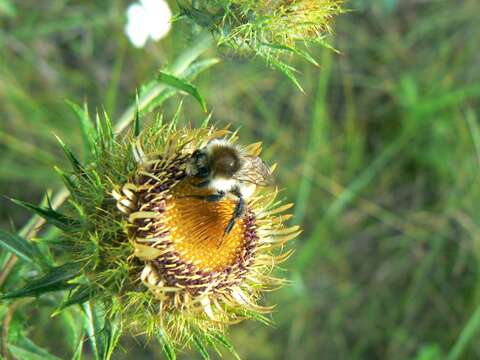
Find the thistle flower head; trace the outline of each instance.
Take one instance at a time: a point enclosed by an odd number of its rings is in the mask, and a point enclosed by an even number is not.
[[[293,79],[293,69],[278,58],[286,53],[294,53],[315,64],[315,60],[304,50],[299,47],[299,43],[306,43],[313,42],[328,46],[325,42],[325,37],[332,32],[332,18],[343,11],[341,6],[342,0],[213,0],[200,2],[190,1],[179,1],[182,16],[192,20],[197,24],[210,30],[217,38],[219,44],[231,49],[238,53],[252,53],[263,58],[271,65],[277,68]]]
[[[273,268],[288,257],[291,252],[283,250],[285,242],[298,235],[298,228],[284,226],[288,215],[282,214],[291,204],[282,205],[276,200],[277,190],[270,188],[258,188],[246,201],[244,212],[230,232],[225,235],[225,229],[235,209],[236,201],[228,197],[218,201],[206,201],[201,195],[208,195],[211,190],[197,187],[191,177],[187,176],[187,165],[194,151],[202,148],[213,139],[221,138],[231,142],[237,142],[237,136],[228,130],[205,126],[196,129],[188,127],[180,129],[158,122],[139,133],[131,132],[119,139],[114,139],[108,126],[99,124],[94,137],[92,166],[83,166],[77,160],[73,161],[75,170],[71,175],[61,173],[72,195],[68,217],[75,225],[64,228],[63,254],[62,259],[65,263],[76,264],[81,271],[76,281],[78,287],[70,293],[65,304],[75,303],[83,295],[105,304],[109,317],[120,318],[123,325],[141,333],[159,334],[173,346],[188,345],[192,342],[204,341],[208,344],[222,335],[228,324],[249,318],[260,318],[272,308],[263,304],[262,291],[282,284],[283,280],[270,276]],[[260,156],[260,144],[240,147],[245,154]]]
[[[252,11],[258,12],[259,30],[262,32],[260,38],[269,43],[290,46],[294,46],[296,41],[319,41],[332,31],[331,26],[331,21],[334,15],[340,13],[340,1],[336,0],[265,0],[252,3]]]

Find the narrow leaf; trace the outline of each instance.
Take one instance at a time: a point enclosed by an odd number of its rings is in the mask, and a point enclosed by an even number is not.
[[[105,309],[100,304],[95,304],[91,301],[83,304],[83,308],[86,316],[86,325],[93,354],[96,360],[108,360],[110,359],[117,344],[122,331],[120,324],[116,319],[112,320],[107,318]]]
[[[215,340],[223,345],[237,360],[239,360],[241,359],[239,355],[236,351],[232,344],[229,341],[223,334],[219,333],[215,333],[211,336],[213,336]]]
[[[112,122],[107,112],[104,109],[103,114],[103,123],[105,127],[105,134],[108,148],[112,148],[111,147],[114,142],[115,137],[113,129]]]
[[[189,65],[182,73],[180,77],[186,81],[191,81],[196,78],[196,76],[210,67],[218,63],[220,61],[216,58],[212,58],[195,62]],[[142,108],[142,110],[145,114],[151,112],[157,108],[166,100],[177,93],[179,89],[168,87],[161,91],[156,95],[146,104]],[[151,82],[141,87],[140,97],[145,96],[153,87],[158,86],[158,82]]]
[[[56,173],[60,176],[64,184],[72,195],[75,195],[77,188],[76,184],[73,181],[63,170],[56,166],[54,166],[54,169]]]
[[[84,168],[80,162],[75,156],[71,150],[68,147],[59,137],[55,135],[55,136],[60,144],[66,156],[69,160],[70,161],[75,172],[79,175],[84,176],[85,172]]]
[[[34,232],[37,225],[38,217],[38,215],[30,217],[29,221],[18,231],[18,234],[23,237],[27,237],[30,233]],[[47,192],[40,202],[40,206],[44,206],[48,203],[47,199],[52,194],[49,192]]]
[[[210,360],[210,356],[204,343],[198,336],[194,336],[193,339],[195,347],[201,356],[204,360]]]
[[[276,50],[282,50],[286,51],[291,52],[299,56],[305,60],[316,66],[319,66],[319,63],[306,51],[295,47],[285,46],[287,45],[273,44],[263,44],[263,46],[264,46],[275,49]]]
[[[75,220],[68,217],[58,212],[50,207],[39,207],[35,205],[15,199],[11,199],[14,203],[23,207],[33,212],[42,217],[49,223],[55,226],[60,229],[65,230],[69,229],[73,227],[79,226],[79,223]]]
[[[64,302],[60,306],[59,310],[62,310],[72,305],[82,304],[91,299],[94,295],[91,286],[84,284],[80,284],[70,292]]]
[[[38,296],[44,293],[64,290],[70,288],[75,285],[69,284],[69,281],[78,276],[79,270],[70,264],[66,264],[52,269],[47,273],[41,277],[30,281],[22,288],[16,291],[10,292],[3,295],[0,298],[5,299],[24,297]]]
[[[174,115],[169,125],[168,131],[172,131],[172,130],[177,128],[178,120],[179,122],[181,112],[183,107],[183,101],[180,101],[180,102]]]
[[[71,101],[65,100],[67,104],[74,113],[79,123],[81,132],[83,145],[84,149],[83,153],[86,161],[88,163],[93,155],[94,144],[93,141],[93,137],[95,133],[95,128],[90,118],[88,111],[87,103],[85,102],[83,108]]]
[[[208,114],[202,122],[200,127],[202,128],[206,128],[208,126],[212,116],[212,113],[211,113],[209,114]]]
[[[17,234],[8,232],[4,230],[0,229],[0,246],[9,251],[13,253],[19,258],[33,264],[45,264],[45,260],[43,256],[37,246],[32,242],[30,242],[25,239]]]
[[[159,333],[157,337],[162,347],[163,352],[165,356],[168,360],[176,360],[176,357],[175,348],[167,337],[163,330],[162,329]]]
[[[155,116],[155,118],[152,125],[152,129],[156,129],[158,131],[162,128],[163,124],[163,117],[161,113],[157,113]]]
[[[303,94],[304,93],[306,92],[304,90],[298,81],[294,73],[295,73],[296,69],[275,58],[268,58],[267,60],[270,65],[281,72],[291,80]]]
[[[222,352],[220,350],[217,345],[218,345],[217,342],[215,342],[212,336],[208,334],[205,334],[204,339],[206,347],[206,348],[211,349],[212,349],[218,354],[221,359],[223,356]]]
[[[106,148],[106,139],[105,135],[104,126],[101,119],[99,114],[97,110],[97,112],[95,116],[96,132],[97,136],[97,141],[98,145],[102,148]]]
[[[182,73],[181,77],[184,79],[188,80],[192,80],[200,73],[206,70],[212,66],[219,63],[221,61],[217,58],[207,58],[209,59],[200,60],[193,63]]]
[[[121,334],[121,330],[119,322],[114,320],[112,321],[109,319],[105,319],[104,332],[104,347],[103,360],[109,360],[112,356]]]
[[[99,155],[99,149],[104,149],[111,150],[114,143],[114,134],[111,120],[107,112],[104,109],[102,116],[97,110],[95,117],[95,126],[96,130],[95,139],[95,144],[94,151]]]
[[[138,91],[136,94],[136,102],[134,122],[134,136],[137,137],[140,133],[141,129],[140,118],[140,109]]]
[[[98,324],[98,320],[95,314],[94,308],[92,302],[87,303],[83,304],[83,309],[85,314],[86,324],[86,329],[89,337],[89,341],[93,356],[95,360],[101,360],[100,352],[101,354],[101,341],[97,335],[101,329],[101,325]]]
[[[207,111],[206,103],[202,95],[201,95],[196,87],[182,79],[170,74],[168,74],[165,72],[160,72],[159,76],[158,76],[157,80],[177,89],[185,92],[194,97],[198,102],[202,108],[204,112],[208,112]]]

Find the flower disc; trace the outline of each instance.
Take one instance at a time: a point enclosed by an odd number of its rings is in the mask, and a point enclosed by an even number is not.
[[[247,235],[255,232],[254,223],[242,217],[237,220],[234,227],[228,234],[224,235],[225,228],[232,216],[236,204],[234,200],[226,199],[215,202],[189,197],[200,192],[193,187],[185,184],[179,184],[173,191],[173,196],[165,220],[166,226],[171,229],[170,235],[174,245],[182,260],[195,265],[201,270],[219,272],[224,271],[238,262],[242,262],[247,254],[245,247],[248,242],[252,242],[252,236]]]
[[[203,128],[195,131],[190,129],[173,130],[160,140],[143,137],[134,145],[134,152],[138,167],[130,181],[113,192],[118,208],[127,215],[126,229],[135,250],[134,257],[144,264],[140,277],[160,306],[160,311],[194,321],[196,326],[217,328],[228,322],[245,317],[247,312],[269,311],[269,307],[262,307],[257,304],[261,290],[282,284],[282,280],[268,276],[273,266],[287,258],[291,252],[282,253],[283,243],[299,235],[298,227],[286,228],[283,223],[289,216],[279,214],[290,208],[291,204],[281,206],[275,201],[276,191],[268,190],[257,192],[245,199],[245,209],[229,233],[225,235],[225,230],[231,220],[238,201],[237,197],[227,193],[225,197],[217,201],[209,201],[205,196],[214,194],[213,190],[194,186],[199,180],[186,175],[187,165],[194,151],[203,148],[211,139],[222,138],[233,143],[237,138],[226,130],[217,130],[213,128]],[[260,143],[238,148],[249,156],[259,157]],[[153,142],[156,151],[147,151]]]

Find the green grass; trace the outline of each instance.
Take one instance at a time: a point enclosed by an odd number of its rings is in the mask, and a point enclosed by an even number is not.
[[[276,179],[285,197],[296,203],[294,223],[300,223],[305,231],[294,245],[296,253],[285,265],[292,284],[268,296],[270,301],[278,304],[273,316],[275,328],[249,322],[231,327],[230,338],[244,359],[315,359],[387,359],[474,359],[480,356],[479,330],[480,278],[480,134],[479,125],[480,93],[480,30],[477,21],[480,5],[477,0],[443,1],[356,1],[347,3],[352,12],[342,15],[335,25],[337,35],[332,41],[341,54],[314,49],[319,68],[301,61],[295,63],[305,95],[280,74],[265,68],[262,61],[227,57],[195,81],[217,123],[239,125],[242,141],[263,140],[266,160],[279,163]],[[65,163],[54,132],[81,154],[81,131],[64,99],[88,101],[91,109],[105,107],[115,120],[134,100],[136,86],[151,79],[158,69],[172,61],[183,49],[189,31],[178,25],[168,39],[139,51],[129,46],[123,32],[125,2],[71,2],[61,1],[43,3],[31,1],[14,5],[17,16],[8,16],[0,10],[0,195],[39,204],[46,190],[61,187],[52,166]],[[46,304],[28,313],[16,313],[18,322],[27,322],[33,340],[63,359],[68,345],[44,334],[62,334],[62,326],[48,317],[54,308]],[[150,358],[161,353],[160,346],[125,336],[115,358]],[[2,197],[0,209],[1,228],[22,227],[28,219],[27,213]],[[205,116],[194,99],[185,97],[183,122],[199,123]],[[165,113],[171,115],[177,107],[177,99],[165,103]]]

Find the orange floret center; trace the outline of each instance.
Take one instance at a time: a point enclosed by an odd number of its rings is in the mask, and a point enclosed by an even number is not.
[[[238,218],[231,232],[224,236],[225,229],[232,216],[236,203],[234,199],[223,199],[219,201],[211,202],[203,199],[199,199],[188,196],[206,194],[206,190],[199,190],[188,184],[179,184],[173,189],[165,219],[165,226],[170,229],[170,238],[183,261],[195,264],[200,269],[204,271],[215,271],[219,272],[236,263],[245,246],[245,222],[243,218]]]

